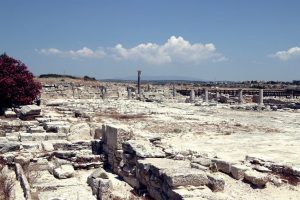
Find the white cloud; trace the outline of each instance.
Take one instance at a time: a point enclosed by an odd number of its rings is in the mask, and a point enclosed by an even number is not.
[[[286,51],[279,51],[274,54],[271,55],[271,57],[277,58],[284,61],[288,60],[294,57],[300,56],[300,47],[293,47],[291,48]]]
[[[215,46],[211,43],[205,44],[198,43],[192,44],[188,41],[185,40],[181,37],[177,37],[173,36],[168,39],[166,43],[162,45],[159,45],[154,43],[140,44],[132,48],[126,49],[120,43],[113,48],[111,50],[114,56],[119,59],[131,60],[135,60],[147,62],[153,64],[181,63],[192,63],[196,64],[205,61],[211,61],[215,62],[227,60],[221,53],[217,53]]]
[[[58,54],[63,53],[58,49],[54,48],[51,48],[47,49],[41,49],[40,51],[41,53],[49,55],[54,54]]]
[[[82,58],[86,57],[93,58],[101,58],[105,56],[105,52],[101,49],[98,49],[94,51],[93,50],[86,47],[82,47],[84,48],[75,51],[73,50],[68,51],[64,51],[54,48],[45,49],[37,50],[41,53],[47,55],[60,55],[66,57],[78,58],[82,57]]]
[[[160,64],[177,63],[187,63],[196,64],[207,61],[215,62],[224,61],[228,59],[217,51],[214,44],[210,43],[206,44],[196,43],[192,44],[188,41],[181,37],[171,36],[164,44],[160,45],[153,43],[142,43],[134,47],[130,48],[126,48],[121,44],[116,45],[115,47],[102,49],[102,48],[94,51],[86,47],[78,50],[63,51],[53,48],[40,50],[40,53],[48,55],[52,54],[59,54],[75,58],[80,57],[92,57],[97,58],[110,57],[119,60],[125,60],[132,61],[143,62],[160,65]]]

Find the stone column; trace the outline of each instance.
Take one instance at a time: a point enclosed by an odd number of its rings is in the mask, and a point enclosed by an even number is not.
[[[219,91],[216,91],[216,99],[219,99],[220,95]]]
[[[102,95],[102,99],[105,99],[106,97],[106,91],[107,93],[106,87],[102,86],[101,91]]]
[[[242,103],[240,104],[244,103],[243,94],[243,89],[239,89],[238,91],[238,95],[239,103]]]
[[[173,83],[173,97],[177,96],[176,95],[175,83],[174,85]]]
[[[141,93],[141,76],[140,78],[141,74],[141,70],[138,70],[138,95],[142,94]]]
[[[190,100],[191,102],[195,101],[195,91],[193,90],[191,90],[190,95]]]
[[[294,99],[294,92],[292,90],[290,93],[290,98],[293,99]]]
[[[131,88],[128,88],[128,99],[131,99],[132,97]]]
[[[207,104],[208,102],[208,89],[206,87],[204,90],[205,95],[205,99],[204,99]]]
[[[263,105],[263,89],[259,89],[259,103],[258,101],[259,105]]]

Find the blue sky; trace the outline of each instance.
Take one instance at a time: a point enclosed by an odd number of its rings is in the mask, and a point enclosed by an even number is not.
[[[254,0],[250,1],[234,0],[221,1],[215,0],[171,0],[161,1],[157,0],[105,1],[54,0],[50,1],[26,0],[2,0],[0,6],[0,53],[5,52],[9,55],[23,61],[35,75],[46,73],[53,73],[77,75],[87,75],[99,78],[118,78],[135,76],[138,69],[142,70],[142,76],[161,77],[183,77],[207,80],[288,80],[300,79],[300,0]]]

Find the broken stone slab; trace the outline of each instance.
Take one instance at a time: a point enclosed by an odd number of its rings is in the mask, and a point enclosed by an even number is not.
[[[53,173],[55,177],[59,179],[63,179],[70,178],[74,176],[75,171],[72,165],[64,164],[66,165],[62,165],[54,169]]]
[[[137,156],[141,158],[161,158],[166,156],[164,152],[159,148],[154,146],[150,141],[140,139],[142,140],[129,140],[125,142],[122,144],[124,153],[125,152],[127,152],[131,154],[135,154]]]
[[[32,115],[40,115],[41,109],[42,108],[36,105],[24,105],[26,106],[22,106],[21,110],[21,114],[25,116]]]
[[[254,164],[258,164],[263,165],[267,163],[272,163],[271,158],[267,157],[263,155],[255,154],[248,154],[250,155],[246,155],[245,159],[251,163]]]
[[[266,173],[270,173],[273,171],[271,170],[266,167],[260,165],[256,165],[252,167],[254,168],[253,169],[260,172]]]
[[[28,132],[31,133],[40,133],[45,132],[44,128],[42,126],[39,126],[35,127],[29,127]]]
[[[211,159],[202,157],[200,157],[193,159],[192,162],[195,163],[199,164],[203,166],[208,167],[210,166],[212,162],[211,163]]]
[[[52,144],[55,150],[59,151],[64,150],[62,151],[66,150],[69,150],[71,148],[72,144],[70,141],[62,140],[58,141],[52,141]]]
[[[14,111],[10,110],[8,110],[4,112],[4,116],[7,118],[13,118],[17,117],[17,115]]]
[[[245,176],[244,179],[249,182],[258,187],[264,187],[268,181],[268,176],[266,174],[262,173],[252,170],[248,170],[245,172]]]
[[[68,133],[69,131],[70,126],[68,122],[62,121],[52,121],[48,122],[44,122],[43,125],[44,129],[48,132],[56,132],[56,133],[60,132],[64,133]]]
[[[223,191],[225,186],[225,182],[224,180],[221,176],[215,175],[208,173],[207,172],[208,182],[207,186],[214,192],[216,192]]]
[[[58,158],[65,159],[71,158],[76,156],[77,154],[77,152],[73,151],[54,151],[52,155]]]
[[[23,143],[22,141],[20,148],[23,150],[32,151],[30,152],[35,152],[40,151],[40,142],[30,141],[24,141]]]
[[[274,172],[279,173],[285,175],[290,175],[300,177],[300,171],[299,167],[291,165],[292,164],[282,163],[278,163],[274,162],[271,158],[260,155],[251,154],[246,156],[246,160],[253,164],[257,164],[261,165],[260,169],[264,169],[263,171],[269,172],[268,169]],[[259,168],[258,171],[260,171]]]
[[[145,174],[153,174],[151,175],[159,177],[171,188],[177,187],[179,186],[192,185],[196,186],[208,184],[208,179],[205,172],[201,170],[195,169],[190,167],[190,163],[187,161],[175,160],[160,158],[147,158],[142,160],[138,160],[138,164],[137,179],[145,179]],[[143,184],[143,182],[147,184],[147,180],[141,180]]]
[[[101,162],[90,162],[86,163],[72,163],[73,167],[77,170],[78,169],[85,169],[98,168],[103,167],[103,163]]]
[[[98,168],[100,169],[96,169],[92,174],[88,176],[87,181],[88,185],[92,188],[93,195],[97,195],[98,197],[98,192],[100,185],[102,188],[105,184],[107,188],[111,187],[111,183],[112,184],[110,180],[108,180],[109,178],[107,174],[104,169]],[[102,181],[99,179],[105,179],[108,181]],[[106,184],[103,183],[105,182]]]
[[[104,179],[108,179],[109,178],[108,175],[104,169],[100,168],[99,168],[95,170],[94,170],[91,175],[88,176],[87,181],[88,184],[91,185],[93,179],[100,178]]]
[[[233,162],[220,159],[212,159],[212,163],[215,163],[217,167],[218,171],[221,171],[227,174],[230,174],[231,165],[235,164]]]
[[[232,165],[230,170],[231,174],[233,177],[234,178],[238,180],[243,179],[246,171],[250,169],[250,168],[244,165],[236,164],[234,165]]]
[[[18,143],[10,142],[8,143],[0,143],[0,153],[3,154],[9,152],[19,151],[20,149],[20,144]]]
[[[193,168],[200,169],[201,170],[206,171],[210,168],[204,166],[197,163],[193,163],[192,161],[191,166]]]
[[[208,182],[208,178],[205,172],[204,171],[192,168],[188,169],[180,168],[176,169],[165,169],[160,172],[163,173],[163,176],[166,181],[171,188],[174,188],[180,186],[192,185],[195,186],[207,185],[209,181]]]

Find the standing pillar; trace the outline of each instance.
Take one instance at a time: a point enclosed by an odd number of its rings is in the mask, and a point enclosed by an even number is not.
[[[295,92],[291,91],[290,96],[291,99],[294,99],[294,93]]]
[[[263,89],[259,89],[259,105],[263,105]]]
[[[191,102],[195,101],[195,91],[193,90],[191,90],[190,95],[190,100]]]
[[[243,89],[239,89],[238,91],[238,95],[239,103],[241,103],[241,105],[244,101],[243,96]]]
[[[219,99],[220,97],[220,92],[218,90],[216,93],[216,98]]]
[[[102,95],[102,99],[105,99],[106,98],[106,94],[107,92],[106,87],[102,86],[101,91]]]
[[[138,70],[138,95],[142,94],[141,93],[141,76],[140,78],[141,74],[141,70]]]
[[[132,97],[131,88],[128,88],[128,99],[131,99]]]
[[[177,96],[176,95],[175,83],[174,85],[173,83],[173,97]]]
[[[205,95],[205,99],[204,99],[207,104],[208,102],[208,89],[206,87],[204,90]]]

